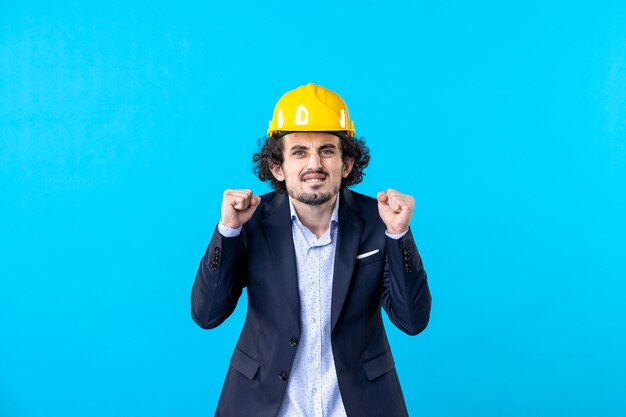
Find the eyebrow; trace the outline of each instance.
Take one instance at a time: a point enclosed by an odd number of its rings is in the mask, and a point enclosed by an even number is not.
[[[309,147],[302,145],[295,145],[290,148],[290,151],[294,151],[298,150],[299,151],[303,150],[307,150],[310,148]],[[332,144],[323,144],[318,148],[319,150],[330,149],[337,149],[336,145]]]

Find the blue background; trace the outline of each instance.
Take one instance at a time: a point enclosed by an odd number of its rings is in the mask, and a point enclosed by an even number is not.
[[[245,310],[244,298],[232,318],[216,330],[202,331],[190,318],[189,296],[197,265],[217,221],[223,188],[246,187],[261,193],[269,189],[251,173],[251,156],[282,93],[311,81],[337,91],[347,101],[359,135],[366,138],[373,157],[365,179],[355,190],[371,195],[389,186],[414,195],[417,203],[412,226],[427,269],[434,301],[431,322],[426,331],[414,339],[387,325],[408,408],[414,416],[626,416],[626,111],[626,4],[620,1],[432,2],[414,1],[264,2],[37,2],[0,0],[0,416],[212,416]]]

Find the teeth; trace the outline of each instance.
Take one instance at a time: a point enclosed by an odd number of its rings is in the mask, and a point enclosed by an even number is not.
[[[308,179],[304,180],[304,182],[309,183],[317,182],[321,182],[324,180],[322,179],[316,178],[314,179]]]

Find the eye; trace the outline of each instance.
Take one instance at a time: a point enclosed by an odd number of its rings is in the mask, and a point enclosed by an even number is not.
[[[299,156],[304,156],[305,154],[305,152],[301,150],[296,150],[292,152],[292,156],[301,157]]]
[[[332,156],[336,153],[335,152],[333,149],[324,149],[320,151],[320,154],[327,157]]]

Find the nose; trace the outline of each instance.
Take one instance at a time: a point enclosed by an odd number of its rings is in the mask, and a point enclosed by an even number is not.
[[[309,157],[307,167],[308,170],[316,171],[320,169],[321,169],[322,165],[321,164],[321,159],[317,152],[312,152]]]

